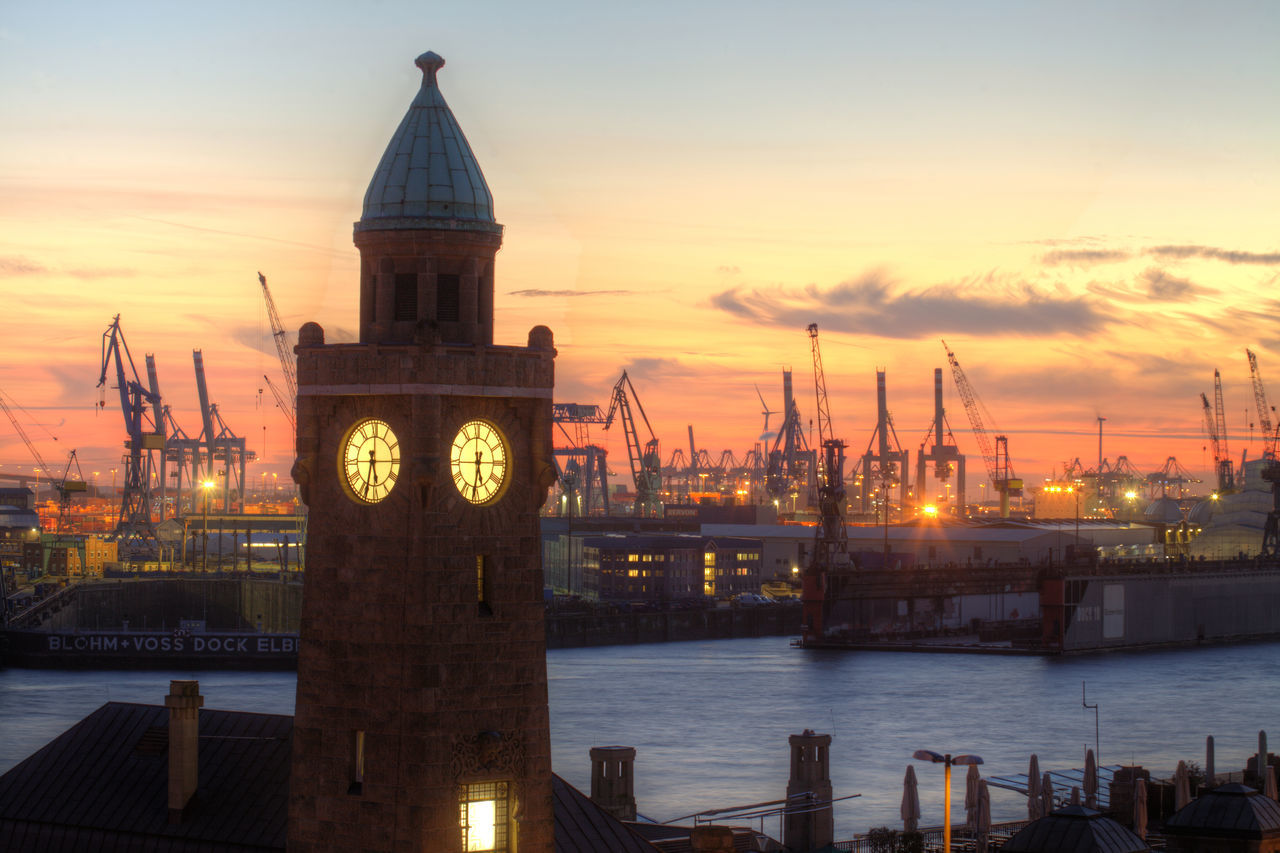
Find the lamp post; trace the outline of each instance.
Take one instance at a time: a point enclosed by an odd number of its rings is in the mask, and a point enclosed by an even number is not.
[[[943,763],[945,768],[944,797],[944,824],[943,828],[944,838],[943,853],[951,853],[951,824],[950,820],[951,802],[951,766],[956,765],[964,766],[971,765],[979,765],[985,763],[980,756],[965,754],[954,756],[948,753],[944,755],[928,750],[916,750],[913,755],[913,759],[938,763]]]
[[[202,572],[207,572],[207,560],[208,532],[207,527],[209,503],[209,494],[215,483],[211,480],[206,480],[202,482],[203,498],[202,545],[202,564],[201,568]]]

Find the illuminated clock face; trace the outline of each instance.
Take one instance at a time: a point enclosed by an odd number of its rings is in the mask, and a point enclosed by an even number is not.
[[[451,475],[455,485],[462,497],[472,504],[481,505],[491,503],[500,498],[507,481],[509,462],[508,445],[503,435],[495,425],[483,420],[471,420],[462,426],[453,440],[450,452]]]
[[[347,433],[340,452],[339,467],[350,494],[359,502],[375,504],[383,500],[394,487],[400,471],[400,453],[397,437],[386,422],[376,419],[366,419],[358,422]]]

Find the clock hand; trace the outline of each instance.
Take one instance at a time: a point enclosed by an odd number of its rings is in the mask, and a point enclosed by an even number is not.
[[[481,474],[482,452],[477,449],[475,456],[475,464],[476,468],[475,481],[473,485],[473,497],[478,496],[478,490],[481,480]]]
[[[377,485],[376,464],[375,449],[371,448],[369,452],[369,475],[368,479],[373,485]]]

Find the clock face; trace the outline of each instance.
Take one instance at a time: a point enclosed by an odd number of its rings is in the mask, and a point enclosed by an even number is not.
[[[346,434],[340,451],[339,466],[350,495],[360,502],[374,504],[383,500],[395,486],[400,467],[400,455],[397,437],[386,422],[378,419],[365,419],[356,423]]]
[[[500,498],[508,479],[509,453],[505,438],[496,426],[484,420],[472,420],[462,426],[455,437],[450,450],[450,470],[455,485],[462,497],[472,504],[481,505],[491,503]]]

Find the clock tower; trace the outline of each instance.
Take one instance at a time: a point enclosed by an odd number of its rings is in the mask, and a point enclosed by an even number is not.
[[[360,253],[359,343],[326,343],[322,327],[309,322],[299,331],[296,482],[310,511],[288,820],[289,851],[551,851],[553,844],[552,796],[538,511],[555,476],[550,454],[554,351],[551,330],[537,325],[523,347],[493,345],[494,259],[503,237],[481,169],[436,83],[445,60],[430,51],[417,59],[422,85],[392,138],[369,185],[353,239]]]

